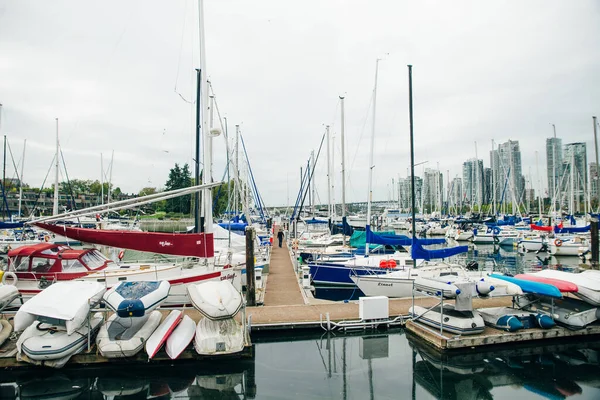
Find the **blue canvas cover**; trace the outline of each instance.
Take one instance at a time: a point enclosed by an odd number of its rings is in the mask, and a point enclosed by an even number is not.
[[[422,240],[418,239],[414,239],[414,242],[411,248],[411,257],[416,260],[417,259],[422,259],[426,260],[447,258],[459,254],[464,253],[468,251],[468,246],[458,246],[450,248],[434,249],[429,250],[422,247],[423,245]]]

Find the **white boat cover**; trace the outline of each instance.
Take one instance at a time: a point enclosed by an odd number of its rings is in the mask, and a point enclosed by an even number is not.
[[[69,335],[83,325],[90,311],[90,306],[98,302],[106,290],[105,285],[99,282],[79,281],[68,281],[53,284],[36,295],[24,304],[20,308],[15,317],[15,331],[23,330],[23,326],[16,323],[25,320],[30,320],[30,317],[23,315],[18,319],[19,314],[24,314],[66,321],[67,333]]]
[[[242,297],[239,291],[235,288],[231,282],[227,280],[221,281],[209,281],[196,284],[187,285],[187,290],[191,301],[194,307],[200,311],[203,315],[210,319],[215,320],[226,319],[235,316],[240,309],[243,303]]]
[[[6,341],[12,332],[12,326],[7,320],[3,319],[1,320],[0,321],[0,347]]]
[[[184,315],[182,320],[172,333],[171,333],[167,339],[165,347],[167,353],[171,359],[177,359],[179,356],[191,342],[194,338],[196,329],[196,323],[188,315]]]
[[[10,285],[0,284],[0,309],[4,307],[9,304],[19,296],[19,292],[15,285]]]
[[[194,346],[198,354],[205,355],[231,354],[241,352],[243,349],[245,340],[244,329],[241,323],[232,318],[218,321],[214,321],[207,318],[202,318],[199,322],[196,331]]]
[[[146,341],[145,348],[149,358],[153,358],[160,349],[169,336],[181,320],[182,314],[181,310],[172,310],[170,313]]]
[[[118,313],[120,317],[140,317],[154,310],[167,299],[170,289],[170,283],[167,281],[123,281],[106,292],[103,297],[106,304],[112,309]]]

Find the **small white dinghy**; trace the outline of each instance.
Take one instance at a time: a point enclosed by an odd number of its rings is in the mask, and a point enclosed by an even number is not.
[[[469,335],[482,333],[485,327],[484,321],[477,311],[459,311],[455,310],[454,306],[450,304],[444,304],[443,315],[443,320],[440,305],[429,309],[416,305],[409,309],[409,314],[413,315],[415,321],[437,328],[441,326],[444,331],[456,334]]]
[[[196,329],[196,323],[189,316],[185,315],[179,324],[167,339],[165,347],[166,348],[166,352],[171,359],[177,359],[182,352],[184,351],[194,338]]]
[[[11,304],[14,300],[18,298],[20,294],[16,286],[4,284],[0,284],[0,311],[6,307]]]
[[[197,325],[194,343],[194,347],[199,355],[208,355],[231,354],[240,352],[243,350],[245,339],[244,329],[241,323],[232,318],[216,321],[206,318],[202,318]]]
[[[65,321],[67,335],[71,335],[84,324],[90,311],[90,307],[97,303],[105,292],[106,288],[102,283],[86,281],[67,281],[53,284],[36,295],[20,307],[14,318],[14,330],[20,332],[32,325],[35,320],[40,320],[54,323],[58,320]]]
[[[129,318],[121,318],[117,314],[113,314],[101,328],[96,339],[96,343],[101,355],[107,358],[124,358],[133,356],[143,349],[145,342],[149,338],[159,325],[163,315],[158,311],[153,311],[143,317]]]
[[[233,286],[231,282],[227,280],[221,281],[210,281],[197,284],[191,284],[186,287],[191,301],[194,307],[200,311],[203,315],[212,320],[216,320],[227,319],[235,316],[242,306],[243,300],[239,291]]]
[[[160,349],[165,342],[169,336],[180,322],[182,317],[182,312],[179,310],[174,310],[170,312],[170,313],[148,339],[146,342],[145,347],[147,353],[150,359],[152,359]]]
[[[103,321],[103,315],[100,313],[95,313],[90,320],[90,328],[87,323],[75,330],[74,334],[69,335],[64,327],[36,321],[32,324],[22,333],[17,342],[17,359],[21,359],[21,354],[25,354],[31,363],[58,368],[62,367],[72,356],[82,351],[87,347],[88,341],[88,332],[92,341]]]
[[[117,313],[119,317],[141,317],[151,312],[167,299],[170,289],[170,283],[167,281],[123,281],[106,292],[104,296],[104,300],[107,305]]]

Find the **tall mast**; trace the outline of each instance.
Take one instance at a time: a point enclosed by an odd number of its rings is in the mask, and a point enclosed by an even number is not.
[[[413,110],[412,87],[412,65],[408,65],[409,89],[409,114],[410,136],[410,164],[411,172],[411,207],[412,231],[413,243],[416,236],[415,209],[415,186],[414,163],[414,152],[413,117]]]
[[[58,118],[55,118],[56,124],[56,142],[55,165],[55,179],[54,192],[53,211],[53,215],[58,215],[58,206],[59,192],[58,188],[59,180],[59,139]]]
[[[203,163],[204,167],[203,171],[203,182],[208,183],[212,182],[211,168],[212,162],[212,147],[209,143],[212,139],[209,134],[208,122],[208,75],[206,65],[205,36],[204,31],[204,17],[203,0],[198,0],[199,24],[200,63],[200,68],[202,72],[201,77],[201,100],[199,106],[201,109],[202,140],[204,153]],[[204,222],[204,233],[212,233],[213,229],[212,206],[212,188],[205,189],[202,197],[205,221]]]
[[[315,218],[315,206],[316,200],[315,193],[316,195],[315,180],[314,173],[309,173],[310,179],[309,185],[311,185],[311,208],[312,218]],[[315,167],[315,163],[314,150],[311,151],[311,156],[310,167],[309,171],[314,171]]]
[[[7,138],[5,134],[4,136],[4,140],[3,145],[4,149],[3,154],[3,171],[2,184],[4,188],[4,193],[3,193],[5,198],[4,201],[6,205],[6,150]],[[4,208],[3,207],[3,221],[6,217]],[[8,206],[6,210],[7,212],[8,210]],[[10,217],[10,215],[7,216]]]
[[[332,216],[331,207],[332,209],[331,198],[331,169],[330,156],[331,152],[330,147],[330,126],[326,125],[327,152],[327,185],[328,207],[328,219],[331,223]]]
[[[495,178],[494,178],[496,173],[495,166],[495,161],[494,163],[496,153],[495,152],[495,147],[493,138],[492,141],[492,154],[491,158],[492,170],[492,178],[491,176],[492,182],[492,193],[493,197],[492,200],[493,206],[492,204],[494,218],[496,215],[496,183]]]
[[[552,205],[551,209],[553,214],[557,213],[556,212],[556,198],[555,198],[558,193],[556,186],[557,181],[556,170],[556,144],[557,146],[556,137],[556,131],[555,124],[552,124],[553,130],[553,135],[554,139],[552,149],[553,168],[552,187],[552,192],[551,197],[552,201]]]
[[[539,172],[538,151],[535,152],[536,158],[536,166],[538,181],[538,189],[539,193],[538,194],[538,207],[540,221],[542,218],[542,193],[540,176]]]
[[[108,185],[108,198],[107,202],[110,203],[112,199],[111,192],[112,192],[111,188],[112,184],[112,175],[113,169],[114,155],[114,151],[113,149],[111,156],[110,169]]]
[[[18,212],[18,216],[21,217],[21,213],[23,192],[22,188],[23,184],[24,164],[25,160],[26,140],[27,139],[24,139],[24,143],[23,152],[21,163],[21,171],[19,179],[19,191]]]
[[[196,144],[195,149],[194,168],[195,166],[195,180],[194,184],[196,185],[200,184],[200,146],[201,124],[201,82],[202,72],[200,69],[196,69],[197,82],[196,93],[196,116],[195,139]],[[201,195],[199,191],[196,191],[194,195],[194,223],[195,221],[194,232],[197,233],[202,232],[204,228],[200,216],[200,209]]]
[[[378,66],[380,59],[376,60],[375,82],[373,92],[373,114],[372,119],[371,142],[371,148],[369,158],[369,165],[368,188],[367,217],[366,224],[366,230],[370,229],[371,215],[372,189],[372,183],[374,155],[374,145],[376,114],[376,98],[377,88],[378,70]],[[368,256],[369,252],[369,244],[368,239],[365,244],[365,256]]]
[[[342,184],[342,222],[346,216],[345,189],[346,180],[345,177],[345,139],[344,135],[345,127],[344,102],[344,97],[340,95],[341,105],[341,154],[342,162],[341,160],[342,168],[341,174]],[[344,232],[343,237],[343,246],[346,242],[345,230],[343,229]]]
[[[570,215],[574,215],[575,211],[575,207],[574,209],[575,203],[575,169],[574,160],[575,146],[571,146],[571,160],[570,165],[571,163],[570,169],[571,181],[570,190],[571,188],[570,199]]]
[[[100,204],[103,205],[104,203],[104,176],[103,159],[103,155],[101,152],[101,181],[100,179],[101,187],[101,199]]]
[[[600,208],[600,193],[599,186],[600,188],[599,166],[598,144],[597,135],[597,117],[593,116],[594,141],[596,168],[596,177],[595,175],[596,184],[597,206],[597,210],[599,206]]]

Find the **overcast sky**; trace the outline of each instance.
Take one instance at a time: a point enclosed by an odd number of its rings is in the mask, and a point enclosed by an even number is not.
[[[221,115],[228,117],[230,137],[239,123],[257,184],[267,205],[283,205],[296,199],[300,169],[319,144],[327,124],[334,134],[335,198],[341,200],[340,95],[346,95],[346,163],[349,201],[366,201],[375,60],[380,57],[375,144],[374,199],[387,200],[392,178],[406,177],[409,164],[409,144],[407,64],[413,64],[415,120],[415,154],[418,176],[424,167],[437,168],[452,178],[461,173],[462,162],[477,155],[488,168],[492,142],[520,141],[524,175],[530,175],[537,190],[536,150],[542,183],[546,188],[545,139],[551,136],[553,122],[563,143],[582,141],[588,143],[588,161],[594,161],[592,115],[600,115],[600,2],[596,1],[326,1],[205,0],[207,67]],[[100,179],[102,152],[106,169],[114,150],[113,184],[126,192],[137,192],[147,186],[162,188],[174,163],[192,163],[194,143],[194,113],[195,69],[199,66],[197,1],[0,1],[0,101],[3,105],[0,133],[7,136],[16,164],[22,159],[23,139],[27,139],[24,182],[40,187],[52,164],[55,136],[55,118],[59,118],[60,141],[70,179]],[[220,179],[224,171],[225,145],[222,137],[215,140],[215,179]],[[325,203],[327,197],[324,153],[317,172],[318,197]],[[15,176],[9,155],[7,177]]]

